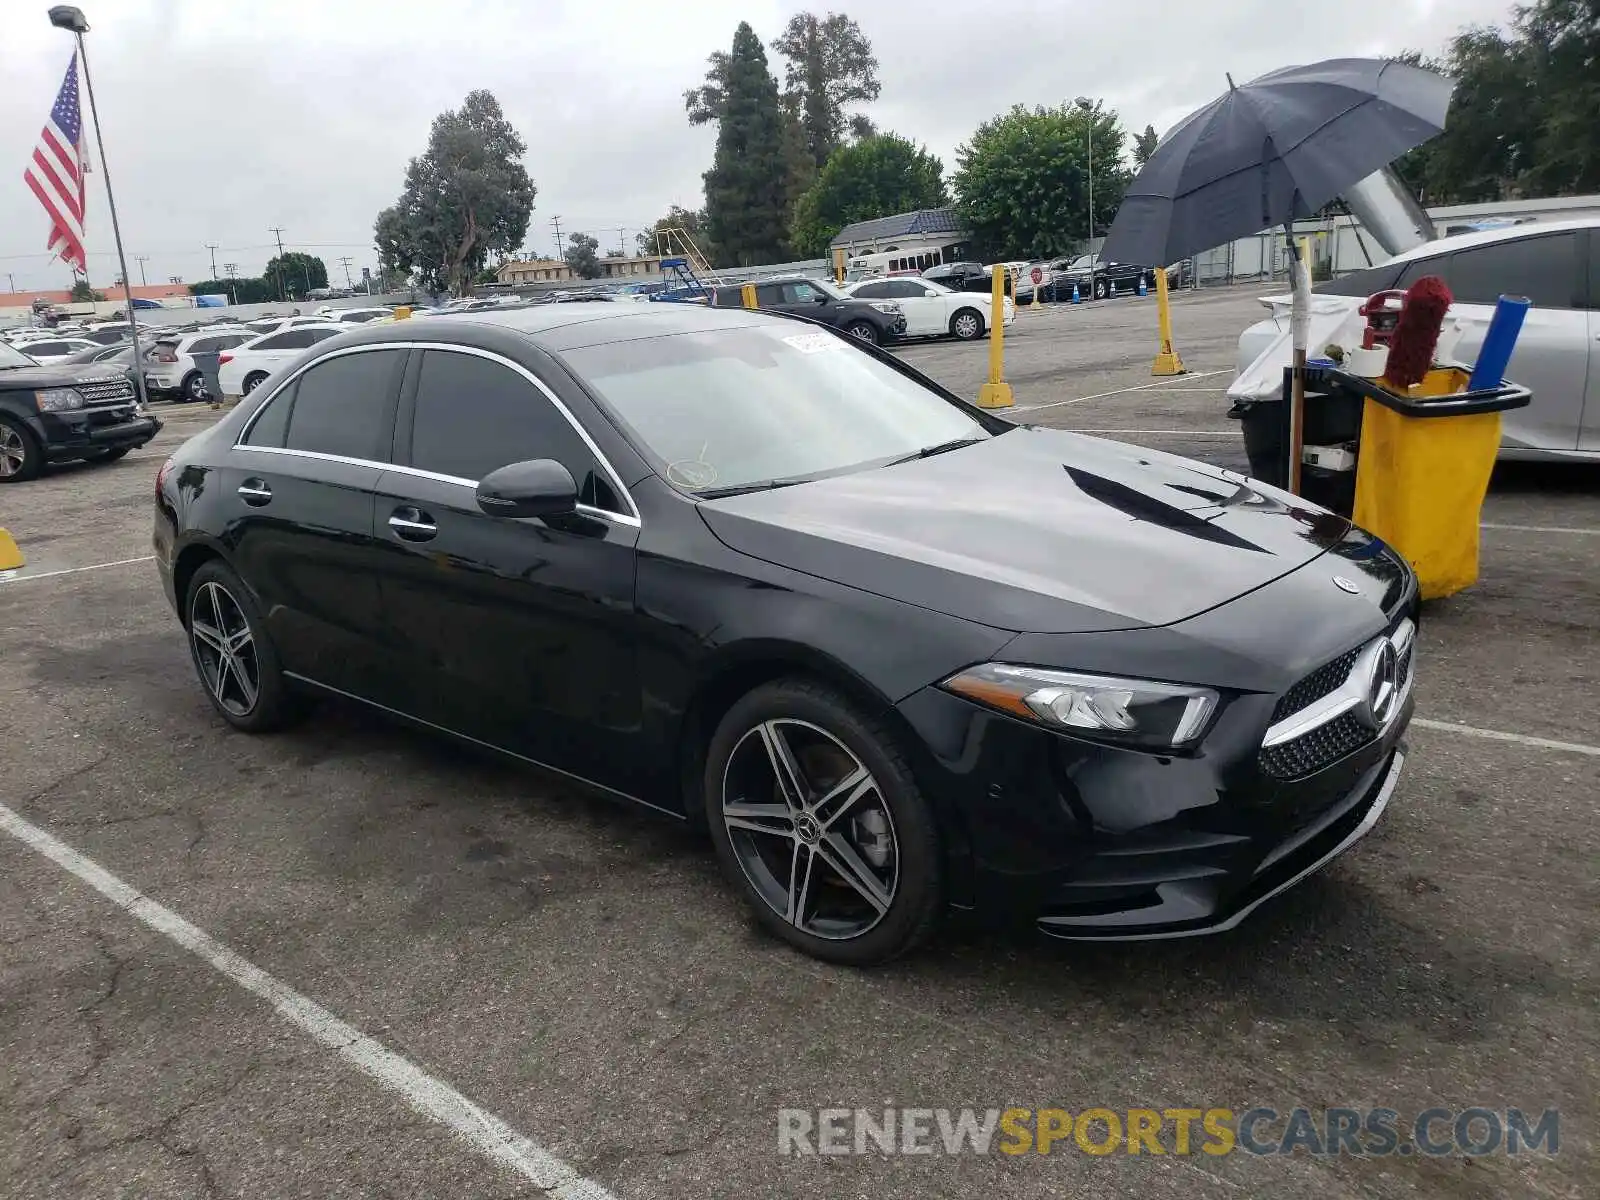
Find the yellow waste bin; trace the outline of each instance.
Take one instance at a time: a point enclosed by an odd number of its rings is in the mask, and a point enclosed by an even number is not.
[[[1353,517],[1356,524],[1385,540],[1408,560],[1417,574],[1423,600],[1445,597],[1472,585],[1478,578],[1480,512],[1501,443],[1501,412],[1527,406],[1532,392],[1509,381],[1494,389],[1466,391],[1467,372],[1454,366],[1432,369],[1423,382],[1402,395],[1382,383],[1338,372],[1341,383],[1364,394]]]

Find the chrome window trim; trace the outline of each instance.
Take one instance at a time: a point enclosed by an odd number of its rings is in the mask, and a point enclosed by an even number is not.
[[[1357,707],[1366,699],[1368,673],[1364,668],[1377,648],[1386,640],[1402,660],[1415,641],[1415,626],[1410,618],[1405,618],[1393,633],[1374,639],[1363,647],[1362,654],[1344,682],[1328,695],[1272,725],[1267,731],[1262,743],[1262,749],[1271,748],[1303,737]],[[1412,689],[1416,673],[1414,655],[1403,679],[1399,681],[1399,692],[1389,711],[1390,717],[1374,735],[1381,735],[1402,709]]]
[[[279,452],[359,465],[373,466],[476,488],[479,482],[396,464],[276,447],[249,446],[244,441],[267,408],[278,399],[279,395],[307,370],[338,357],[382,350],[431,350],[465,354],[483,358],[506,366],[529,382],[551,403],[578,435],[630,511],[621,513],[580,504],[578,511],[607,518],[619,524],[642,527],[639,509],[618,473],[587,431],[551,388],[525,367],[495,352],[446,342],[405,341],[368,343],[339,349],[303,364],[276,384],[241,429],[232,448],[236,450]]]

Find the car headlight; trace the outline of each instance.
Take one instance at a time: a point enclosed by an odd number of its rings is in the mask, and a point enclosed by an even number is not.
[[[888,314],[899,314],[901,310],[900,306],[896,303],[891,301],[873,301],[870,306],[879,311]]]
[[[995,663],[990,663],[966,669],[944,681],[942,687],[958,695],[1025,720],[1078,735],[1151,749],[1178,749],[1197,742],[1219,705],[1219,693],[1209,688]]]
[[[85,402],[84,397],[74,388],[56,388],[37,391],[35,395],[36,407],[43,412],[57,412],[82,408]]]

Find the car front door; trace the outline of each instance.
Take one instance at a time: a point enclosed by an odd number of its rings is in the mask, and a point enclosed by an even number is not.
[[[886,297],[898,303],[905,314],[907,325],[906,336],[936,336],[948,333],[948,316],[943,294],[915,279],[904,279],[889,282]]]
[[[374,348],[337,354],[316,362],[280,387],[251,421],[215,483],[232,515],[226,526],[233,564],[255,595],[286,672],[368,699],[380,699],[389,688],[388,654],[379,637],[378,546],[374,539],[374,489],[388,458],[401,373],[407,352],[401,349]]]
[[[1504,413],[1502,439],[1505,446],[1571,450],[1578,447],[1591,354],[1590,314],[1582,308],[1586,262],[1581,236],[1589,231],[1563,231],[1498,241],[1409,264],[1394,287],[1407,288],[1423,275],[1441,275],[1455,298],[1449,315],[1465,329],[1454,356],[1464,363],[1475,363],[1500,295],[1522,295],[1532,300],[1505,377],[1532,390],[1530,406]]]
[[[377,530],[387,551],[380,579],[387,633],[408,680],[406,710],[430,722],[626,793],[636,781],[635,743],[641,719],[634,622],[635,549],[641,525],[624,490],[550,388],[519,363],[484,353],[434,347],[420,352],[420,364],[401,404],[395,466],[378,483]],[[502,465],[536,459],[555,459],[567,467],[580,489],[581,511],[569,517],[516,519],[486,515],[476,504],[476,483]]]

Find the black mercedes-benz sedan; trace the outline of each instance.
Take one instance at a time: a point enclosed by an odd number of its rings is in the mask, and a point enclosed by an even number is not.
[[[895,358],[827,328],[780,315],[688,305],[545,306],[364,328],[319,344],[174,455],[157,477],[154,539],[158,566],[211,704],[235,728],[262,731],[286,721],[310,694],[343,696],[707,828],[730,881],[765,925],[810,955],[852,964],[880,962],[918,943],[950,908],[1030,922],[1048,934],[1078,939],[1165,937],[1224,930],[1349,847],[1376,823],[1396,786],[1410,714],[1417,589],[1406,563],[1346,520],[1229,471],[1114,442],[1006,422],[970,406]]]

